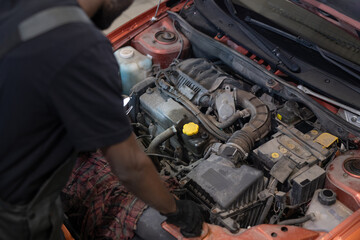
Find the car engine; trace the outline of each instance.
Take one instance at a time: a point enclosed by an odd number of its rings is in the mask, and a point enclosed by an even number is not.
[[[256,73],[239,74],[239,65],[229,65],[220,58],[211,57],[175,28],[171,19],[166,17],[134,38],[129,44],[143,54],[152,56],[153,67],[147,73],[147,77],[134,84],[129,95],[130,100],[126,107],[139,144],[151,159],[161,175],[174,178],[180,183],[175,193],[179,199],[190,199],[200,204],[207,213],[206,221],[222,226],[235,233],[245,228],[263,223],[280,224],[292,219],[309,216],[307,211],[313,198],[325,185],[334,192],[342,191],[333,183],[329,183],[328,179],[333,170],[327,170],[339,153],[350,150],[351,141],[346,141],[330,132],[329,127],[325,127],[310,106],[301,101],[276,93],[276,82],[267,81],[268,88],[262,86],[246,77]],[[351,165],[356,177],[355,181],[359,184],[359,157]],[[234,48],[234,43],[227,41],[227,48]],[[232,59],[232,55],[222,57]]]
[[[322,167],[327,163],[337,150],[334,138],[329,148],[324,148],[322,137],[331,142],[332,135],[322,132],[310,121],[301,119],[292,113],[297,110],[309,119],[314,116],[305,108],[301,108],[292,102],[286,102],[276,118],[267,105],[252,93],[245,90],[245,84],[226,73],[219,67],[203,58],[190,58],[158,72],[158,76],[149,78],[134,87],[132,99],[136,110],[130,112],[136,127],[138,139],[152,158],[161,174],[176,177],[185,193],[184,197],[196,200],[207,208],[212,222],[224,226],[234,233],[241,228],[255,225],[263,220],[261,214],[265,206],[265,199],[274,194],[279,209],[285,206],[287,196],[292,206],[300,205],[308,202],[312,197],[316,189],[324,185],[325,171]],[[274,193],[274,187],[279,181],[282,190]],[[280,113],[286,119],[287,124],[279,120]]]

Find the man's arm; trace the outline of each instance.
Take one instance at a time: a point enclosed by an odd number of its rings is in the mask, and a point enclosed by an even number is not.
[[[102,149],[106,158],[110,164],[113,172],[117,175],[119,179],[127,188],[130,191],[152,207],[164,214],[172,213],[176,211],[176,206],[174,198],[165,187],[154,166],[151,160],[139,147],[133,134],[131,134],[129,138],[122,142]]]
[[[179,200],[175,201],[174,197],[170,193],[165,187],[149,157],[141,150],[136,141],[134,134],[132,134],[127,139],[119,143],[106,148],[102,148],[105,157],[110,164],[112,171],[117,175],[119,179],[127,188],[130,191],[146,203],[166,216],[168,222],[180,227],[181,233],[186,237],[193,237],[200,236],[202,227],[203,220],[201,214],[200,209],[194,202],[185,200]]]

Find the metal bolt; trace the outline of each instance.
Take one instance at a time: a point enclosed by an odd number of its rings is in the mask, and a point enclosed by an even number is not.
[[[208,138],[208,134],[205,132],[201,134],[201,138],[203,139],[207,139]]]
[[[178,183],[180,183],[180,185],[184,185],[188,182],[186,180],[182,180]]]
[[[210,211],[213,213],[217,213],[218,212],[217,209],[215,209],[215,208]]]
[[[276,82],[272,79],[270,79],[266,82],[270,85],[274,85],[275,83]]]

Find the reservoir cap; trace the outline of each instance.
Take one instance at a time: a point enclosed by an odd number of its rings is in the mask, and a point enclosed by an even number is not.
[[[322,189],[318,194],[318,199],[321,204],[328,206],[332,205],[336,203],[336,193],[333,191],[329,189]]]
[[[199,125],[198,125],[195,123],[191,122],[186,124],[183,126],[183,133],[188,136],[192,136],[198,133],[199,131]]]
[[[134,55],[134,51],[132,49],[128,48],[123,48],[125,49],[121,49],[119,53],[120,57],[127,59],[133,57]]]

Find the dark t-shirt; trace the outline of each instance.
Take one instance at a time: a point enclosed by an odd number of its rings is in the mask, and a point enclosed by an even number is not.
[[[0,62],[0,198],[11,203],[23,204],[30,201],[47,178],[53,173],[55,169],[69,157],[73,151],[89,151],[121,142],[130,136],[131,128],[124,112],[121,94],[121,84],[119,74],[119,68],[112,52],[111,44],[93,25],[82,23],[72,23],[53,30],[32,40],[22,44],[10,52]]]

